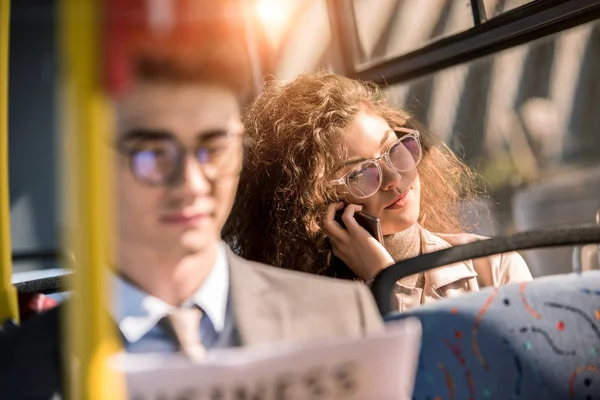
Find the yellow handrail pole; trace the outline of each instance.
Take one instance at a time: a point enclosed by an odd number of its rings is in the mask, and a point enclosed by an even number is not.
[[[73,254],[67,261],[74,264],[74,293],[72,301],[68,301],[67,318],[63,320],[63,340],[67,339],[64,357],[67,365],[64,373],[68,380],[65,389],[68,398],[77,400],[120,399],[124,393],[121,379],[106,366],[107,357],[118,349],[119,345],[106,309],[108,294],[106,269],[111,257],[112,188],[110,184],[112,161],[107,144],[113,125],[108,99],[100,83],[100,66],[102,0],[61,0],[59,4],[59,18],[63,106],[63,128],[66,134],[64,153],[66,181],[66,213],[68,226],[66,240],[67,250],[63,254]]]
[[[9,196],[8,163],[8,81],[9,45],[10,0],[0,0],[1,4],[0,13],[0,324],[10,319],[19,322],[17,295],[16,291],[11,281],[12,273],[12,260],[11,251]]]

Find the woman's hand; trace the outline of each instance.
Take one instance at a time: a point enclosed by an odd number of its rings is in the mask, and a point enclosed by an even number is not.
[[[344,207],[344,203],[337,203],[330,206],[325,219],[323,228],[331,243],[333,250],[333,254],[340,259],[359,277],[364,281],[372,280],[379,271],[395,263],[394,260],[384,247],[366,230],[358,224],[354,217],[355,212],[361,211],[363,206],[352,204],[348,205],[342,215],[342,219],[347,228],[346,230],[334,219],[336,212]]]

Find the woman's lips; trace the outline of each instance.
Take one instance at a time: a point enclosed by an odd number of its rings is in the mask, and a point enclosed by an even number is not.
[[[385,209],[390,210],[397,209],[405,207],[410,199],[412,191],[411,189],[410,189],[402,193],[395,198],[394,197],[393,203],[386,207],[385,208]]]

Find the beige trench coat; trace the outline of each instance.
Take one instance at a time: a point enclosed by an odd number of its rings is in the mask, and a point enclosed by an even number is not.
[[[478,291],[483,287],[492,286],[496,287],[505,283],[531,281],[532,277],[527,265],[522,257],[517,253],[511,252],[445,266],[424,272],[424,288],[406,287],[397,281],[395,293],[400,311],[406,311],[420,304],[424,304],[448,297],[456,296],[464,293]],[[421,237],[422,255],[454,246],[464,244],[478,240],[486,239],[485,237],[471,234],[435,234],[421,228]]]

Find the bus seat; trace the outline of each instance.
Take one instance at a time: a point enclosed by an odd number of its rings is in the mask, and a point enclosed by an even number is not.
[[[420,307],[402,314],[393,314],[386,317],[386,323],[413,316],[421,320],[423,331],[422,345],[413,399],[600,399],[600,271],[589,271],[579,275],[575,274],[544,277],[521,284],[517,283],[484,290]]]

